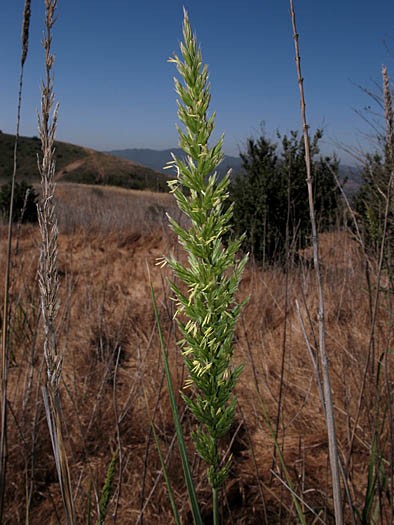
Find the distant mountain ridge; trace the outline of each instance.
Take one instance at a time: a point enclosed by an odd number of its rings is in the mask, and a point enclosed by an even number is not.
[[[108,154],[141,164],[157,171],[161,171],[170,177],[174,175],[174,170],[170,169],[166,170],[164,168],[168,161],[172,161],[171,152],[180,158],[185,157],[184,151],[179,148],[160,150],[145,148],[132,148],[128,149],[106,151]],[[361,168],[348,166],[340,163],[339,170],[339,178],[342,182],[347,177],[347,182],[345,186],[346,193],[350,196],[355,194],[360,186],[361,182]],[[224,159],[217,169],[219,178],[222,178],[227,172],[230,167],[233,171],[232,176],[241,171],[242,161],[240,157],[224,155]]]
[[[171,152],[179,158],[185,157],[185,153],[182,149],[178,148],[159,150],[144,148],[141,149],[135,148],[129,149],[105,151],[106,153],[138,163],[151,168],[157,171],[162,171],[168,175],[172,175],[173,170],[164,170],[164,166],[168,163],[167,162],[172,160]],[[224,155],[224,159],[217,169],[219,176],[223,176],[231,167],[235,173],[240,170],[242,161],[239,157]]]
[[[175,169],[163,170],[164,166],[172,159],[171,152],[180,158],[185,158],[185,153],[179,148],[157,150],[148,148],[136,149],[113,150],[108,152],[101,152],[73,144],[55,141],[56,179],[60,181],[111,185],[134,189],[149,189],[155,191],[168,191],[167,181],[175,177]],[[39,181],[39,175],[37,167],[37,154],[41,154],[41,143],[38,137],[24,137],[19,137],[17,172],[17,178],[31,183]],[[13,169],[13,154],[15,135],[0,132],[0,184],[10,180]],[[342,182],[347,176],[348,181],[345,187],[346,193],[350,196],[354,195],[360,186],[362,169],[358,167],[350,167],[340,163],[339,172],[339,177]],[[234,176],[241,171],[242,162],[240,157],[225,155],[217,170],[220,180],[228,170],[232,167]]]

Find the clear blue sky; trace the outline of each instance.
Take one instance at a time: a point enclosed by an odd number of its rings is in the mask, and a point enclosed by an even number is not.
[[[212,89],[211,109],[217,112],[216,131],[225,133],[224,152],[236,156],[248,137],[258,135],[263,120],[268,134],[274,137],[276,128],[283,133],[300,128],[299,98],[288,0],[183,0],[156,0],[142,1],[120,0],[58,0],[58,20],[54,27],[53,51],[57,57],[54,66],[56,99],[60,104],[58,139],[102,150],[147,147],[162,149],[177,146],[176,119],[176,97],[173,86],[174,64],[167,63],[167,57],[179,51],[183,3],[187,9],[193,28],[202,47],[203,61],[208,64]],[[370,99],[352,83],[374,89],[374,82],[381,83],[381,65],[385,63],[394,79],[394,0],[295,0],[308,117],[312,130],[323,126],[325,130],[324,154],[333,151],[332,140],[351,145],[363,144],[360,132],[368,132],[368,126],[353,111],[370,104]],[[2,0],[0,8],[0,129],[12,134],[15,130],[18,81],[19,77],[21,20],[25,0]],[[44,17],[43,0],[32,0],[32,15],[29,52],[25,68],[21,135],[37,135],[36,110],[40,103],[40,82],[43,71],[43,52],[40,44]],[[344,161],[350,160],[337,150]],[[385,49],[385,40],[392,54]]]

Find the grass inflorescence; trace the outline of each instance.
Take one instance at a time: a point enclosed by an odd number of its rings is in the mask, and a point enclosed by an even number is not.
[[[223,463],[218,448],[218,440],[227,433],[233,421],[236,401],[233,392],[237,379],[242,371],[242,366],[232,367],[234,329],[244,302],[238,304],[235,297],[247,256],[237,263],[236,256],[240,246],[240,240],[231,240],[225,247],[223,239],[228,230],[232,214],[232,206],[225,209],[224,203],[228,195],[229,173],[219,182],[213,172],[224,156],[221,152],[223,137],[209,149],[208,142],[214,127],[215,114],[207,117],[210,99],[207,67],[202,65],[202,59],[185,10],[183,32],[184,42],[180,45],[183,61],[176,55],[170,61],[175,63],[184,83],[175,79],[176,91],[180,98],[178,105],[178,117],[185,127],[185,132],[178,126],[181,147],[188,157],[185,161],[175,157],[172,163],[177,168],[177,178],[169,184],[179,207],[190,219],[192,225],[184,230],[174,219],[170,219],[171,226],[188,255],[188,265],[183,264],[173,257],[166,258],[176,277],[186,285],[188,292],[183,292],[178,282],[171,280],[171,286],[177,301],[177,323],[182,336],[180,344],[189,375],[185,386],[193,387],[194,397],[182,392],[182,397],[201,426],[192,434],[197,451],[209,466],[208,480],[214,491],[222,486],[227,476],[230,460]]]

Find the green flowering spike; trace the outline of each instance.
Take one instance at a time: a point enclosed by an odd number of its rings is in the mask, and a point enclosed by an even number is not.
[[[230,457],[224,467],[223,467],[218,471],[211,466],[209,467],[208,472],[208,480],[212,488],[216,489],[221,487],[225,481],[228,475],[228,472],[231,466],[231,457]]]
[[[214,128],[215,114],[207,115],[210,99],[207,67],[202,65],[202,59],[185,10],[183,32],[184,42],[180,44],[181,58],[176,55],[168,61],[175,63],[182,80],[175,79],[175,88],[178,95],[178,117],[184,128],[177,126],[180,146],[186,154],[186,159],[179,159],[172,154],[173,159],[168,165],[176,168],[177,178],[168,184],[180,208],[190,219],[190,226],[184,230],[172,217],[169,223],[187,253],[188,263],[184,265],[171,256],[165,259],[183,286],[170,281],[177,307],[175,317],[183,339],[179,343],[189,375],[185,385],[194,389],[193,397],[183,394],[183,398],[199,425],[193,436],[196,450],[208,465],[208,478],[217,498],[216,489],[224,483],[230,467],[230,460],[223,466],[217,440],[228,432],[234,417],[236,400],[232,392],[243,367],[234,368],[232,364],[234,330],[243,303],[238,304],[235,297],[247,257],[237,262],[236,254],[240,246],[240,239],[223,244],[223,236],[228,231],[233,211],[232,205],[225,210],[224,202],[228,197],[230,172],[218,183],[215,170],[223,158],[222,148],[223,136],[211,148],[208,142]]]

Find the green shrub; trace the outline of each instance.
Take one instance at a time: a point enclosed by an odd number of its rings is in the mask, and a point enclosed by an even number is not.
[[[254,256],[256,261],[264,263],[284,260],[287,245],[294,251],[307,245],[311,235],[306,175],[304,140],[299,140],[297,131],[292,131],[289,136],[278,136],[282,146],[280,152],[277,145],[263,135],[256,140],[248,139],[246,152],[241,154],[242,170],[234,180],[231,187],[231,199],[234,204],[234,214],[233,229],[236,236],[246,232],[242,247]],[[317,222],[321,230],[326,230],[336,219],[336,213],[339,203],[339,194],[333,173],[337,173],[338,164],[335,158],[321,158],[312,161],[312,171]],[[311,157],[316,156],[319,152],[318,143],[323,133],[319,130],[315,133],[311,146]]]
[[[394,207],[392,197],[389,190],[390,178],[391,171],[390,166],[389,159],[387,154],[383,157],[377,153],[373,155],[366,155],[365,163],[362,174],[362,183],[360,189],[354,197],[353,203],[357,216],[363,237],[363,241],[368,252],[377,259],[379,258],[385,223],[386,207],[386,200],[388,194],[390,202],[388,209],[385,244],[383,254],[383,262],[392,275],[392,260],[394,253]]]
[[[24,180],[19,183],[15,182],[13,205],[13,216],[12,218],[14,222],[21,221],[25,223],[28,222],[34,223],[38,221],[36,203],[38,199],[38,195],[30,184],[29,186]],[[1,185],[0,192],[0,214],[8,220],[11,195],[11,182]]]

